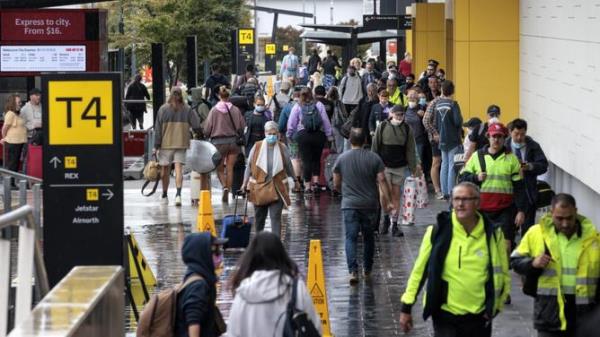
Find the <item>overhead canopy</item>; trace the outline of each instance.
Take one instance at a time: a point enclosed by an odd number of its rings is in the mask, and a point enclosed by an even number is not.
[[[345,45],[351,42],[351,32],[327,31],[304,31],[300,36],[308,41],[336,45]],[[399,36],[397,33],[386,31],[370,31],[372,32],[357,33],[357,44],[364,44],[382,41],[382,40],[395,39],[403,36]]]
[[[55,6],[59,6],[81,4],[93,3],[111,1],[113,0],[70,0],[0,0],[0,8],[8,9],[11,8],[27,8],[31,9],[36,8],[41,8]]]

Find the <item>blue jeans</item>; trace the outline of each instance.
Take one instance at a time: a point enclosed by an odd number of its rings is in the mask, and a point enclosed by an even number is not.
[[[354,272],[358,272],[358,265],[356,256],[358,235],[359,231],[362,232],[363,242],[363,247],[364,271],[369,273],[372,269],[375,245],[374,236],[374,228],[377,217],[377,209],[342,209],[343,222],[345,227],[345,247],[348,267],[350,273]]]
[[[442,150],[442,162],[441,167],[440,182],[442,193],[446,196],[450,195],[454,186],[455,181],[454,162],[454,155],[459,153],[460,149],[460,146],[456,146],[456,147],[448,151]]]

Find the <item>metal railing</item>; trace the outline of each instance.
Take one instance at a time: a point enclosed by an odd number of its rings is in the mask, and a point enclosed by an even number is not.
[[[34,265],[37,274],[35,285],[41,296],[45,296],[49,289],[46,272],[38,241],[36,239],[36,224],[34,218],[34,208],[28,205],[24,205],[10,212],[0,215],[0,249],[0,337],[6,336],[9,316],[9,307],[10,263],[10,250],[11,246],[10,237],[6,237],[6,228],[17,226],[19,230],[18,239],[17,281],[14,326],[18,325],[25,320],[31,311],[32,305],[32,280],[34,273]]]
[[[33,310],[30,315],[13,330],[8,337],[45,337],[49,336],[60,337],[117,337],[124,336],[124,283],[124,269],[120,266],[77,266],[72,269]]]

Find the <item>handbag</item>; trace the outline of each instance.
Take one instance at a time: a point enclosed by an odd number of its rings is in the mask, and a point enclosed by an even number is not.
[[[403,191],[403,201],[404,199],[402,218],[402,224],[409,224],[415,222],[415,214],[417,194],[416,190],[417,188],[417,183],[416,179],[412,177],[409,177],[405,179]]]
[[[240,146],[244,146],[246,143],[245,137],[243,133],[238,129],[237,128],[231,114],[229,107],[227,107],[227,110],[230,121],[233,127],[236,131],[236,142],[235,140],[236,145]]]
[[[155,153],[151,160],[150,159],[144,168],[143,172],[143,176],[146,181],[144,183],[141,190],[142,195],[147,197],[152,195],[155,193],[159,183],[161,179],[161,168],[159,164]],[[145,188],[152,182],[154,182],[154,184],[151,191],[147,194],[144,193]]]
[[[256,206],[264,206],[269,205],[279,200],[279,194],[273,180],[271,179],[262,183],[254,182],[250,182],[248,186],[249,190],[249,201]]]
[[[423,174],[420,177],[416,178],[416,204],[417,208],[422,209],[427,207],[429,202],[429,198],[427,188],[427,183]]]

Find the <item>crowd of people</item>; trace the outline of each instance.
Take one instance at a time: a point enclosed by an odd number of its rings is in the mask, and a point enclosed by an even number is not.
[[[454,97],[455,87],[435,60],[429,60],[426,69],[417,77],[412,72],[409,53],[399,67],[389,62],[383,70],[376,60],[351,59],[344,76],[338,76],[339,62],[331,52],[323,61],[315,52],[305,65],[310,76],[303,75],[299,60],[291,47],[282,62],[281,82],[276,93],[266,98],[251,67],[234,86],[216,69],[206,83],[204,104],[212,106],[202,122],[188,117],[189,126],[201,129],[203,136],[216,146],[223,157],[217,171],[223,190],[223,202],[228,202],[230,194],[246,194],[255,207],[257,235],[240,261],[231,282],[235,297],[232,309],[232,335],[243,336],[265,317],[269,318],[260,329],[269,333],[282,330],[277,313],[283,313],[298,271],[281,244],[282,210],[290,204],[290,192],[317,198],[326,187],[341,198],[342,221],[345,231],[345,247],[350,285],[356,285],[361,277],[370,278],[373,270],[376,235],[404,236],[400,226],[402,189],[407,177],[424,177],[438,200],[446,202],[449,210],[438,214],[436,224],[428,227],[401,301],[400,327],[407,332],[413,328],[412,308],[420,291],[426,289],[423,318],[432,318],[435,336],[491,336],[492,320],[510,303],[511,277],[509,266],[522,276],[523,291],[535,298],[534,325],[540,336],[574,336],[600,299],[600,267],[599,234],[588,219],[578,213],[574,197],[559,192],[550,203],[550,212],[536,222],[536,213],[540,205],[538,177],[548,170],[548,162],[540,145],[527,134],[527,121],[517,118],[504,125],[501,120],[501,108],[492,103],[487,110],[488,121],[474,118],[464,121],[460,106]],[[298,294],[314,324],[319,325],[302,284]],[[360,236],[364,246],[363,267],[358,266],[357,249]],[[268,213],[271,218],[272,234],[263,232]],[[240,184],[236,186],[236,167],[244,167]],[[177,157],[177,150],[170,157],[160,156],[166,161]],[[169,124],[170,117],[162,117]]]

